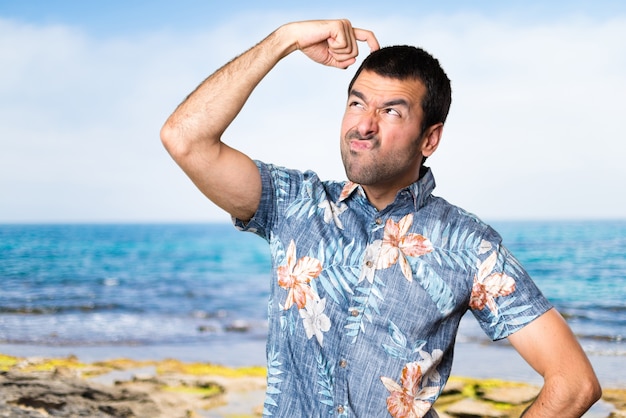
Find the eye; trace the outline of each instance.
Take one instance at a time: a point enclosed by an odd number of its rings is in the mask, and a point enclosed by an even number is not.
[[[347,105],[350,107],[355,107],[362,108],[363,106],[364,105],[360,102],[356,101],[352,101]]]
[[[388,114],[392,116],[396,116],[398,117],[402,115],[400,113],[397,109],[393,108],[386,108],[385,110],[384,108],[384,113]]]

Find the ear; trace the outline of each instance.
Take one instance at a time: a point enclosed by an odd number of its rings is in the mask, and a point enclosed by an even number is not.
[[[432,155],[438,147],[443,131],[443,123],[437,123],[428,127],[423,136],[421,147],[421,152],[424,157],[428,157]]]

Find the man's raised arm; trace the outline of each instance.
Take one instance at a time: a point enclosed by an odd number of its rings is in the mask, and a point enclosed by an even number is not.
[[[348,20],[298,22],[283,25],[258,44],[221,68],[199,85],[178,107],[166,122],[161,131],[161,139],[168,152],[202,192],[216,204],[233,216],[245,221],[250,219],[257,210],[261,194],[261,185],[259,173],[254,163],[249,157],[221,142],[222,135],[240,111],[256,86],[280,60],[295,50],[300,50],[316,62],[330,66],[345,68],[354,63],[358,54],[357,41],[366,41],[372,50],[378,49],[378,42],[372,32],[354,28]]]

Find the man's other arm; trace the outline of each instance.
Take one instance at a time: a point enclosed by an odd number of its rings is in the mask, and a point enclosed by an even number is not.
[[[579,418],[601,397],[601,388],[592,366],[582,348],[566,322],[555,309],[551,309],[520,330],[511,335],[507,338],[520,354],[544,379],[544,385],[537,398],[522,416],[526,418],[539,417]]]

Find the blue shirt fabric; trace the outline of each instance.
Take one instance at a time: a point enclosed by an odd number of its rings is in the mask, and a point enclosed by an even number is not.
[[[552,307],[518,262],[501,243],[501,237],[490,227],[472,215],[431,194],[436,184],[430,169],[424,169],[419,180],[399,193],[392,204],[380,212],[369,203],[361,186],[350,182],[321,181],[315,173],[291,170],[257,162],[262,178],[262,198],[257,213],[247,224],[235,219],[235,227],[258,234],[270,243],[272,267],[271,287],[268,305],[269,333],[267,345],[267,389],[263,416],[292,417],[437,417],[432,406],[449,377],[457,328],[462,315],[470,308],[488,336],[495,340],[507,337]]]

